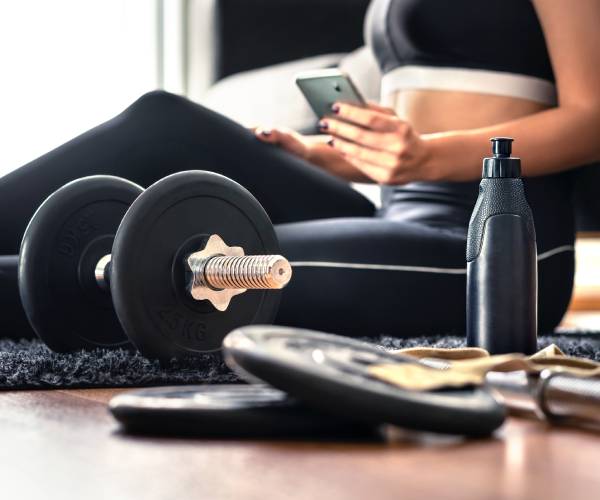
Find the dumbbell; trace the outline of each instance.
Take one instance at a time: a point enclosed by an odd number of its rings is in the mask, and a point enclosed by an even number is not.
[[[218,350],[225,335],[236,327],[256,323],[272,323],[280,300],[280,291],[291,278],[291,265],[281,256],[273,225],[259,202],[241,185],[219,174],[203,171],[187,171],[170,175],[144,190],[132,182],[113,176],[91,176],[68,183],[46,199],[35,213],[25,232],[19,256],[19,291],[27,317],[39,337],[54,351],[63,352],[100,347],[125,347],[132,344],[145,356],[163,361]]]

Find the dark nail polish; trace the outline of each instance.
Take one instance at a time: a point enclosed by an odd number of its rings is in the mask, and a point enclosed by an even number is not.
[[[320,121],[319,121],[318,125],[321,130],[327,130],[328,128],[328,123],[322,120]]]
[[[262,135],[267,136],[269,136],[273,133],[271,132],[273,131],[266,129],[261,131]]]
[[[331,139],[326,143],[330,146],[334,146],[334,141],[335,140]]]
[[[334,113],[337,114],[338,114],[340,110],[340,106],[337,104],[333,104],[331,108]]]

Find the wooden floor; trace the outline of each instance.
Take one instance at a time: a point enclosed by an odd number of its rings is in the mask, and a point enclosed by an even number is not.
[[[280,499],[443,499],[509,499],[595,498],[600,490],[600,435],[569,429],[552,429],[533,420],[511,418],[493,439],[467,442],[448,437],[407,434],[386,442],[282,442],[191,440],[130,437],[119,432],[117,424],[107,412],[106,401],[119,390],[76,390],[70,391],[0,392],[0,499],[57,499],[61,500],[128,499]]]

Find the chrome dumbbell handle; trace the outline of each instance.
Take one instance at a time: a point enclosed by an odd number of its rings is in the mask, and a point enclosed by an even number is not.
[[[217,310],[222,311],[226,310],[233,296],[243,293],[249,289],[281,289],[290,281],[292,274],[291,264],[285,258],[279,255],[258,255],[246,256],[242,247],[230,247],[217,235],[211,235],[203,249],[190,255],[187,260],[188,267],[191,272],[191,279],[189,283],[189,292],[195,300],[209,300]]]
[[[208,259],[204,266],[203,272],[198,273],[206,283],[206,285],[214,289],[281,289],[288,283],[291,276],[291,268],[289,262],[280,255],[257,255],[236,257],[222,256],[216,256]]]
[[[110,288],[110,271],[111,255],[109,254],[104,256],[100,259],[96,265],[94,272],[96,281],[101,289],[108,291]]]
[[[186,264],[191,276],[188,283],[188,291],[195,300],[209,300],[215,308],[221,311],[226,310],[233,296],[240,294],[250,289],[280,289],[287,285],[291,278],[292,272],[291,265],[282,255],[255,255],[245,256],[242,247],[230,247],[217,235],[211,235],[203,249],[188,256]],[[111,255],[105,255],[98,262],[95,269],[95,275],[96,281],[101,289],[109,290]]]

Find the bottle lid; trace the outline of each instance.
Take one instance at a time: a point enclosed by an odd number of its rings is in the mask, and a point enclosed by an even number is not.
[[[521,174],[521,163],[520,158],[511,156],[512,145],[513,139],[508,137],[491,137],[493,157],[484,158],[483,163],[483,167],[482,178],[518,178]]]

